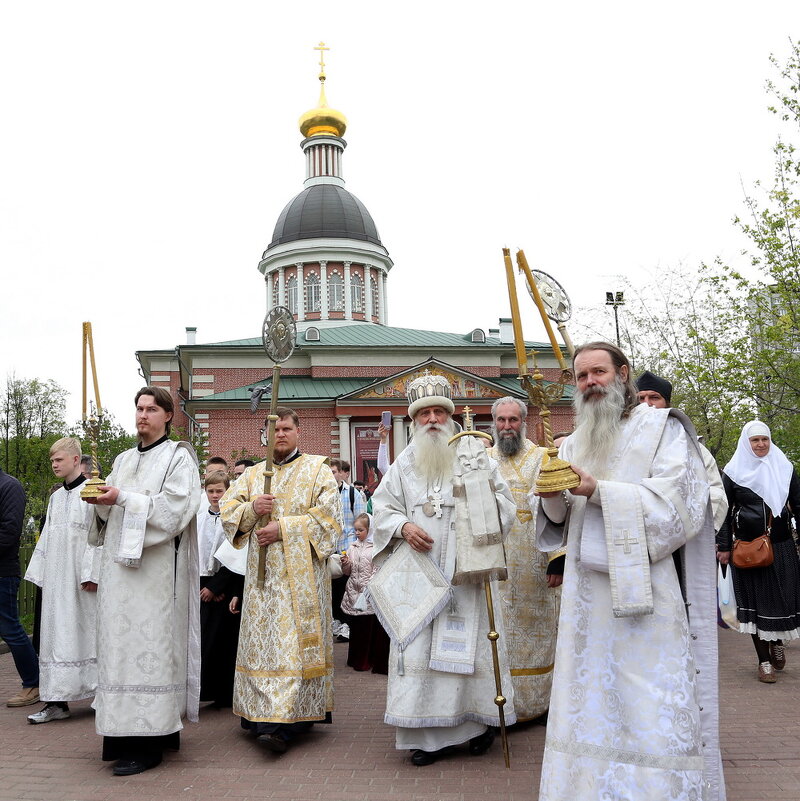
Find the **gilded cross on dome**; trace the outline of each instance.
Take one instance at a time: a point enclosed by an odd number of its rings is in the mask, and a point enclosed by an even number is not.
[[[324,60],[324,52],[330,50],[330,48],[326,46],[324,42],[321,41],[318,46],[312,48],[320,52],[320,59],[319,64],[321,69],[320,76],[323,80],[325,75],[324,69],[325,67]]]

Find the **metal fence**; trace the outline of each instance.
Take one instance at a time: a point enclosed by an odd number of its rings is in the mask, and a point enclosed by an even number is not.
[[[36,592],[37,586],[27,581],[21,580],[18,593],[19,615],[24,627],[28,633],[32,631],[35,609]],[[21,575],[24,576],[35,547],[36,536],[23,535],[19,552]]]

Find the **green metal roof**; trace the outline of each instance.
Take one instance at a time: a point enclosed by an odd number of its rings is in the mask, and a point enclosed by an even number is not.
[[[320,337],[319,341],[306,341],[304,331],[298,332],[296,343],[298,347],[306,348],[329,347],[424,347],[442,348],[461,347],[484,348],[513,347],[513,345],[500,343],[499,338],[487,336],[484,343],[472,342],[472,332],[459,334],[367,324],[358,324],[332,327],[321,326],[318,328]],[[260,337],[249,338],[205,344],[201,347],[261,347],[262,343]],[[542,350],[549,349],[549,344],[540,342],[526,343],[526,347]]]
[[[382,379],[366,378],[312,378],[308,376],[282,376],[279,385],[279,401],[294,401],[331,400],[357,391]],[[219,401],[238,402],[250,402],[250,388],[267,383],[271,380],[271,375],[266,375],[263,379],[250,383],[238,388],[198,398],[192,398],[193,402]],[[520,383],[515,376],[503,376],[499,378],[486,379],[476,378],[506,388],[511,392],[520,393]],[[567,385],[564,399],[571,399],[574,389],[573,385]]]
[[[317,400],[329,400],[354,391],[373,382],[372,378],[312,378],[308,376],[281,376],[278,395],[280,401]],[[250,383],[238,388],[198,398],[192,398],[192,402],[221,401],[250,402],[250,388],[271,382],[271,374],[267,374],[263,379]]]

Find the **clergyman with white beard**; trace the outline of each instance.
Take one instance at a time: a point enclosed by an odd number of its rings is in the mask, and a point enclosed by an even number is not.
[[[401,652],[393,640],[390,653],[385,723],[396,726],[396,748],[412,750],[412,764],[419,766],[429,765],[454,746],[465,744],[473,757],[487,752],[494,738],[494,727],[499,724],[490,644],[486,636],[489,629],[483,585],[470,583],[453,586],[452,601],[437,613],[425,614],[422,608],[425,599],[419,598],[420,631]],[[460,469],[454,461],[455,448],[447,443],[456,431],[449,383],[443,376],[424,374],[408,385],[409,415],[412,419],[412,441],[393,463],[373,496],[375,563],[386,562],[382,570],[392,570],[390,554],[405,541],[416,552],[429,554],[449,582],[457,569],[454,482]],[[495,501],[502,533],[509,530],[515,511],[511,493],[495,465],[480,445],[479,459],[487,461],[494,490],[486,490]],[[504,711],[508,724],[514,723],[513,697],[501,621],[497,615],[503,688],[509,698]],[[500,609],[499,598],[495,597],[495,609]]]

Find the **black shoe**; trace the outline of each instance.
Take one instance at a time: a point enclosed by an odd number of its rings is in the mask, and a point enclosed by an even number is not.
[[[424,766],[432,764],[436,761],[443,751],[444,749],[432,752],[428,752],[418,749],[412,752],[411,762],[416,766]]]
[[[287,741],[278,735],[279,734],[265,734],[257,737],[257,741],[262,744],[268,749],[274,753],[278,754],[282,754],[286,752],[288,748],[288,744]]]
[[[495,738],[495,733],[494,728],[490,726],[482,734],[470,739],[469,744],[469,755],[476,756],[482,755],[488,751],[492,744]]]
[[[161,753],[155,753],[153,754],[141,755],[132,759],[121,759],[116,762],[112,770],[113,775],[120,776],[126,776],[135,775],[141,773],[158,766],[162,761],[162,757]]]

